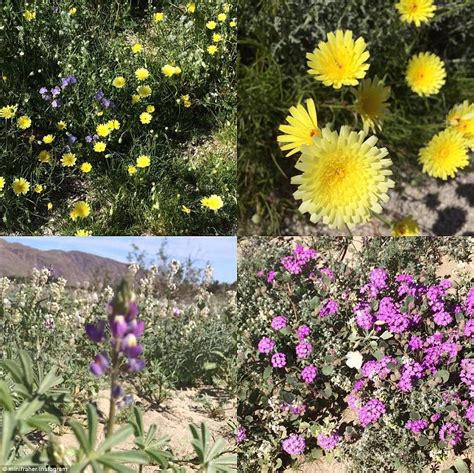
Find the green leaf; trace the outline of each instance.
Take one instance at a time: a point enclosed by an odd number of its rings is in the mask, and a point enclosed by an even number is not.
[[[57,368],[53,367],[42,380],[38,388],[38,394],[44,394],[53,387],[61,383],[62,383],[63,379],[60,377],[56,376],[56,369]]]
[[[135,470],[128,467],[119,463],[112,462],[108,457],[102,456],[96,459],[96,461],[115,471],[119,473],[136,473],[136,471]]]
[[[107,451],[119,444],[123,442],[133,433],[133,429],[131,425],[126,425],[120,429],[115,432],[102,443],[99,447],[99,451]]]
[[[325,375],[331,375],[334,371],[334,370],[333,366],[329,365],[325,365],[322,369],[322,373]]]
[[[87,438],[85,431],[79,422],[73,419],[71,419],[69,423],[78,441],[80,446],[85,453],[87,454],[91,451]]]
[[[16,427],[16,422],[14,414],[5,410],[3,414],[2,429],[2,433],[0,445],[0,465],[6,465],[8,462],[10,451],[12,447],[13,440],[14,434]]]
[[[272,368],[269,366],[267,366],[264,371],[263,374],[263,380],[265,381],[269,379],[272,373]]]
[[[135,427],[135,436],[139,437],[144,435],[144,431],[143,416],[140,409],[136,406],[134,406],[133,411],[134,416],[134,420],[133,424]]]
[[[30,356],[27,352],[23,350],[19,352],[20,361],[23,369],[24,377],[23,377],[26,382],[27,386],[32,386],[34,378],[32,365],[32,361]]]
[[[16,410],[15,417],[19,420],[26,420],[30,417],[34,415],[37,411],[43,407],[45,401],[41,401],[38,399],[34,399],[31,401],[24,401],[17,411]]]
[[[2,406],[7,410],[11,412],[15,410],[15,406],[8,386],[5,381],[1,380],[0,381],[0,406]]]
[[[456,469],[458,473],[469,473],[469,468],[465,461],[463,459],[459,458],[458,458],[455,463],[454,466]]]
[[[29,418],[26,421],[28,425],[34,428],[44,432],[49,432],[53,429],[49,424],[59,424],[60,420],[55,415],[48,413],[42,413]]]
[[[23,383],[22,370],[20,365],[14,361],[12,360],[2,360],[0,363],[9,373],[11,377],[15,382],[19,383]]]
[[[161,450],[155,449],[146,449],[145,451],[149,456],[152,461],[159,464],[162,468],[168,468],[168,461],[173,458],[172,454],[169,452]]]
[[[421,417],[419,413],[415,411],[411,411],[410,414],[410,419],[414,420],[418,420],[422,418]]]
[[[427,437],[423,436],[421,436],[418,440],[418,445],[423,446],[427,446],[429,443],[429,439]]]
[[[141,464],[148,464],[148,458],[146,454],[135,450],[131,450],[129,451],[124,451],[110,452],[100,456],[99,461],[103,461],[105,457],[107,461],[128,463]]]
[[[93,404],[89,403],[87,406],[88,430],[88,441],[89,451],[93,451],[95,446],[97,434],[97,428],[98,422],[96,409]]]
[[[445,384],[449,379],[450,375],[449,371],[445,370],[441,370],[437,373],[437,377],[440,378]]]
[[[392,333],[388,331],[384,331],[380,337],[381,338],[384,340],[385,340],[389,339],[393,337],[393,334]]]
[[[215,370],[217,367],[217,363],[213,362],[206,362],[203,364],[203,368],[206,372],[207,371]]]

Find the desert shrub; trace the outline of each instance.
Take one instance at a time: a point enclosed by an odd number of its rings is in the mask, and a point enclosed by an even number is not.
[[[226,130],[234,126],[235,28],[230,25],[234,14],[232,6],[219,0],[199,3],[192,14],[184,4],[175,5],[171,2],[148,2],[141,16],[131,15],[130,2],[39,1],[29,5],[10,0],[2,2],[0,26],[0,88],[1,106],[17,106],[15,118],[2,120],[0,139],[2,144],[0,174],[4,181],[0,203],[3,231],[28,233],[50,231],[69,234],[82,230],[96,234],[132,234],[232,233],[235,223],[235,142]],[[90,217],[85,220],[71,220],[70,213],[76,201],[85,201],[91,206]],[[216,194],[225,199],[223,208],[216,213],[201,205],[201,199]],[[200,160],[193,160],[193,151],[209,141],[217,142],[214,153],[206,153]],[[14,179],[24,178],[31,185],[26,194],[15,195],[11,187]],[[97,126],[118,120],[106,136],[97,133]],[[32,120],[29,128],[19,129],[16,119],[25,115]],[[139,156],[148,156],[151,162],[141,169],[136,161]],[[60,160],[71,152],[77,161],[67,166]],[[135,74],[141,67],[148,71],[149,77],[140,79]],[[115,87],[113,83],[116,77],[123,77],[126,84]],[[97,151],[94,146],[99,142],[106,145],[105,151]],[[48,145],[42,138],[52,134],[55,140]],[[217,53],[210,55],[208,46],[217,44]],[[217,25],[213,31],[205,26],[212,19]],[[86,173],[80,168],[87,162],[93,167]],[[226,21],[216,21],[219,13],[226,14]],[[29,21],[24,15],[33,11],[36,16]],[[49,158],[38,159],[41,152],[49,152]],[[142,50],[134,52],[131,47],[141,44]],[[144,112],[151,123],[142,123]],[[219,40],[213,44],[213,34],[219,34]],[[154,19],[157,13],[163,13],[163,18]]]
[[[382,132],[377,132],[380,145],[387,147],[394,165],[393,170],[398,192],[402,192],[405,185],[423,185],[429,178],[422,174],[417,158],[419,149],[436,133],[444,128],[447,112],[456,104],[466,100],[473,101],[472,86],[473,65],[472,60],[472,3],[461,0],[435,2],[438,7],[437,15],[426,25],[416,28],[400,21],[400,17],[391,0],[332,1],[320,0],[265,0],[257,3],[241,2],[242,16],[239,29],[239,125],[241,141],[239,148],[239,218],[242,223],[244,233],[255,232],[262,234],[287,233],[288,220],[297,213],[297,206],[292,196],[295,187],[289,185],[290,177],[295,175],[294,159],[284,159],[276,140],[279,125],[284,123],[290,107],[310,97],[315,99],[318,115],[318,123],[337,129],[344,124],[360,129],[355,112],[346,106],[354,101],[348,86],[338,91],[323,85],[307,73],[306,53],[313,51],[319,41],[326,41],[326,34],[337,29],[349,29],[366,40],[370,54],[369,76],[379,75],[391,88],[390,113],[384,123]],[[447,65],[447,81],[440,94],[424,99],[413,94],[405,83],[406,65],[410,56],[421,51],[429,51],[438,55]]]
[[[351,471],[422,471],[441,462],[454,452],[463,466],[463,455],[472,444],[472,324],[474,290],[468,269],[472,261],[472,244],[467,241],[418,238],[400,242],[389,239],[365,239],[359,247],[347,239],[339,242],[340,248],[327,248],[327,240],[307,239],[294,248],[294,240],[243,239],[239,273],[239,380],[240,460],[244,471],[263,469],[282,471],[287,466],[327,456],[346,462]],[[440,279],[437,270],[441,257],[448,254],[460,265],[450,278]]]

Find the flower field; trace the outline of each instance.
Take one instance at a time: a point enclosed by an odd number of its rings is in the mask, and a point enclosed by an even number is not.
[[[396,471],[418,472],[431,471],[472,472],[474,407],[473,400],[473,356],[472,343],[474,332],[473,248],[470,239],[338,239],[306,237],[302,240],[254,238],[240,240],[239,285],[239,391],[238,420],[239,465],[242,471],[283,471],[288,467],[303,467],[303,471],[333,471],[325,463],[338,471],[363,472]]]
[[[236,227],[235,151],[236,147],[235,104],[236,11],[233,3],[214,0],[203,2],[135,1],[22,1],[4,0],[0,6],[0,231],[4,234],[123,235],[160,234],[233,234]]]
[[[269,0],[242,10],[240,46],[239,93],[240,109],[239,178],[241,235],[276,234],[386,235],[399,236],[472,234],[474,218],[472,211],[473,182],[472,161],[474,122],[472,23],[474,4],[471,0],[364,0],[359,2],[314,0],[273,2]]]
[[[235,443],[233,439],[235,420],[233,401],[236,383],[234,333],[227,327],[236,310],[234,291],[214,285],[210,266],[204,271],[175,261],[146,269],[139,264],[130,264],[128,276],[114,289],[104,281],[71,286],[48,269],[35,269],[29,278],[0,278],[1,358],[0,362],[1,454],[0,463],[11,467],[52,465],[78,472],[91,468],[97,472],[167,471],[172,472],[205,471],[236,472]],[[190,418],[201,421],[186,425]]]

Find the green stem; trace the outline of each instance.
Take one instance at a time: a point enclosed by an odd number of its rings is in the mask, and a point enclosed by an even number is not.
[[[375,213],[371,214],[377,219],[386,225],[390,228],[392,227],[392,224],[390,222],[380,215]]]
[[[107,424],[106,439],[112,435],[115,421],[116,407],[116,401],[114,397],[114,388],[117,383],[119,374],[118,369],[118,356],[116,351],[114,350],[112,357],[112,361],[111,384],[110,393],[109,414]]]

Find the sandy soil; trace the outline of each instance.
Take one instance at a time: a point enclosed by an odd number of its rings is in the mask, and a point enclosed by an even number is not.
[[[187,389],[173,392],[172,397],[166,401],[158,408],[152,408],[136,399],[144,413],[144,421],[146,431],[151,424],[157,424],[157,437],[165,436],[170,438],[170,446],[176,457],[181,458],[193,456],[193,450],[191,444],[192,437],[189,427],[191,423],[198,424],[205,422],[214,438],[221,436],[232,442],[233,434],[228,425],[229,421],[236,421],[236,399],[228,399],[225,394],[210,387],[206,387],[198,389]],[[201,398],[206,395],[206,400],[216,407],[220,399],[223,403],[223,416],[218,418],[211,415],[204,405],[198,398]],[[60,442],[67,448],[77,448],[77,440],[71,431],[65,430],[58,435]],[[96,402],[98,413],[108,413],[109,393],[105,390],[100,392]],[[104,438],[104,424],[101,423],[98,430],[98,437],[100,443]],[[134,448],[131,440],[120,445],[120,449],[124,450]],[[150,467],[150,471],[156,471],[155,467]],[[79,420],[85,422],[85,417]]]

